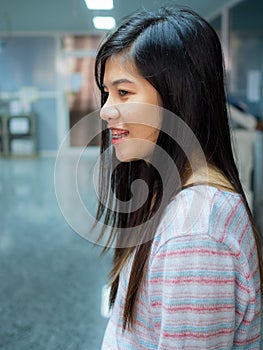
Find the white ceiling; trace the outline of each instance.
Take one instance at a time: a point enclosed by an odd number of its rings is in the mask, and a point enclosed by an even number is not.
[[[170,1],[158,0],[114,0],[114,10],[102,11],[88,10],[83,0],[10,0],[0,0],[0,32],[10,34],[18,32],[65,32],[84,33],[94,32],[92,21],[93,15],[110,15],[115,17],[117,21],[121,18],[143,7],[150,10],[161,6],[165,4],[174,3],[178,5],[187,6],[191,8],[207,19],[211,19],[221,12],[224,7],[231,7],[244,0],[174,0]]]

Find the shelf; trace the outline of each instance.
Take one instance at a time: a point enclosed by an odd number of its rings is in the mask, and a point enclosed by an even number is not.
[[[13,156],[17,157],[26,156],[34,156],[37,154],[36,139],[36,124],[34,115],[2,115],[0,118],[0,156],[4,156],[9,157]]]

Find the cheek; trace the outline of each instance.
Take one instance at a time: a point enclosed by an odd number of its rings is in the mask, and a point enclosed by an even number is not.
[[[160,131],[159,128],[148,126],[147,126],[143,124],[131,124],[129,130],[130,128],[130,137],[132,138],[136,138],[144,140],[148,140],[153,142],[155,143],[156,142]]]
[[[146,130],[152,128],[160,129],[162,122],[162,108],[155,104],[149,104],[141,102],[142,103],[129,103],[124,105],[120,105],[119,108],[122,119],[125,124],[129,124],[131,128],[135,129],[134,126],[140,126],[142,130]],[[138,128],[135,132],[139,132]]]

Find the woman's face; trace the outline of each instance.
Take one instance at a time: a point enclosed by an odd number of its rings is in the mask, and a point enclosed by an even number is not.
[[[134,65],[124,56],[119,54],[110,58],[106,61],[104,78],[104,90],[109,94],[106,102],[102,108],[100,115],[103,120],[107,121],[111,136],[112,145],[114,146],[117,158],[122,162],[126,162],[139,159],[149,160],[152,153],[158,137],[162,119],[160,107],[162,105],[161,98],[156,89],[144,78],[140,75]]]

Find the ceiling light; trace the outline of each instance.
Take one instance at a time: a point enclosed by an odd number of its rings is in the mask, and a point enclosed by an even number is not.
[[[115,19],[112,17],[102,17],[98,16],[93,18],[93,23],[95,27],[95,28],[100,29],[111,29],[115,27],[116,23]]]
[[[94,10],[109,10],[113,9],[113,0],[85,0],[85,1],[87,8]]]

